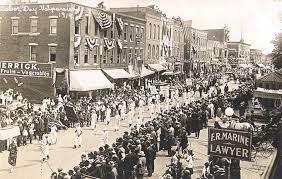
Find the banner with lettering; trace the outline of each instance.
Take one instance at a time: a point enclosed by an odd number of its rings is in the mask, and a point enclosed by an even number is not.
[[[0,61],[0,75],[7,75],[20,76],[37,77],[52,78],[52,64],[46,63],[26,62],[5,61]]]
[[[231,158],[241,160],[251,161],[251,155],[252,137],[252,133],[250,132],[228,129],[223,129],[209,128],[208,135],[208,155],[218,156],[223,157]]]

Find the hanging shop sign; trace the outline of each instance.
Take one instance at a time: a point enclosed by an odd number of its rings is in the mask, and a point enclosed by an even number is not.
[[[46,63],[21,62],[7,61],[1,61],[0,64],[0,75],[5,75],[22,76],[37,77],[52,78],[52,64]]]
[[[252,135],[250,132],[235,130],[223,129],[209,128],[208,139],[208,155],[230,158],[241,160],[251,161],[251,153],[252,139]]]

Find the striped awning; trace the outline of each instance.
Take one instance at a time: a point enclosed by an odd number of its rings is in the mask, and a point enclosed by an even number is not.
[[[99,45],[98,42],[98,38],[94,38],[88,37],[86,39],[87,44],[90,49],[94,48],[94,47]]]
[[[102,11],[102,10],[95,9],[91,11],[93,12],[92,13],[95,19],[99,24],[101,28],[102,29],[106,29],[112,26],[112,19],[110,15]]]

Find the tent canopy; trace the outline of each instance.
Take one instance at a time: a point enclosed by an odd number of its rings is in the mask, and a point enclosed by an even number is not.
[[[259,79],[257,79],[261,82],[273,82],[282,83],[282,69],[275,71],[264,76]]]
[[[149,67],[155,71],[157,71],[157,72],[166,70],[166,69],[163,65],[159,64],[148,64]]]

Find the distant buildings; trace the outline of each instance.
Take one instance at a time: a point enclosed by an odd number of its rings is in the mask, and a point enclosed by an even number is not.
[[[129,83],[140,85],[145,84],[145,79],[159,77],[161,73],[166,70],[175,72],[181,76],[199,75],[214,71],[227,64],[227,59],[231,59],[241,63],[246,63],[262,61],[262,53],[258,50],[250,49],[250,45],[243,41],[235,42],[229,42],[229,31],[226,27],[219,29],[200,30],[192,26],[192,21],[185,21],[178,17],[168,17],[157,6],[113,8],[107,11],[102,3],[95,7],[86,4],[67,2],[56,3],[46,0],[42,3],[34,1],[13,0],[11,4],[0,6],[0,59],[2,63],[0,67],[0,90],[11,88],[24,93],[27,97],[37,100],[43,97],[69,93],[74,96],[87,95],[93,96],[103,93],[103,89],[119,88]]]
[[[246,64],[250,63],[250,52],[251,44],[246,44],[242,38],[239,42],[227,42],[228,52],[228,56],[229,60],[235,60],[235,64]],[[230,62],[233,64],[234,66],[234,62]]]

